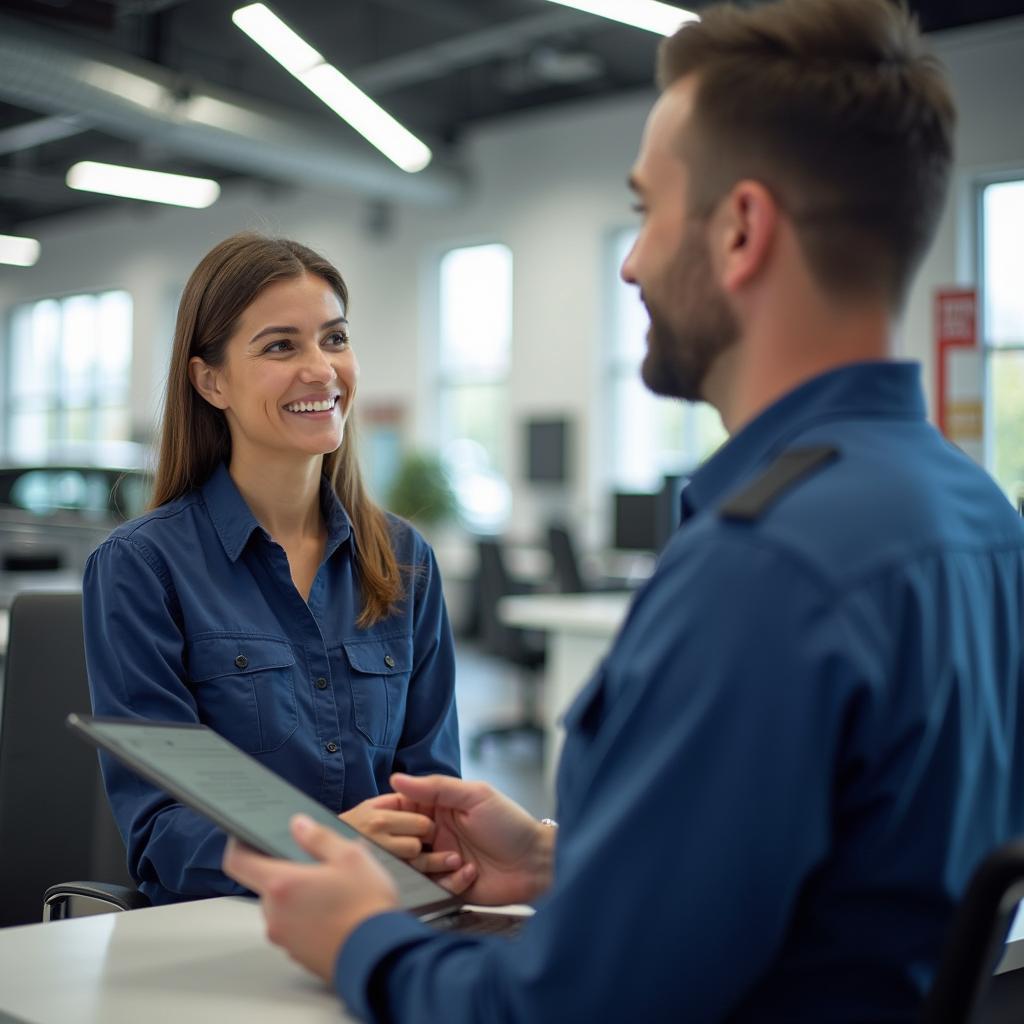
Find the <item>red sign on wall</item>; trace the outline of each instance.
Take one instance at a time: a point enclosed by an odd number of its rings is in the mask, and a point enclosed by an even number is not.
[[[972,442],[980,444],[983,430],[983,409],[981,393],[981,372],[978,348],[976,289],[941,289],[935,296],[935,330],[937,382],[936,393],[937,422],[940,430],[951,440],[957,443]]]

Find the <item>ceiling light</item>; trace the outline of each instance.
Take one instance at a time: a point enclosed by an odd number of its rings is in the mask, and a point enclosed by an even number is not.
[[[235,24],[288,71],[296,77],[318,65],[325,63],[323,56],[309,45],[304,40],[262,3],[255,3],[234,11],[231,18]]]
[[[37,262],[40,252],[40,244],[37,240],[24,237],[5,235],[0,235],[0,264],[4,264],[25,267],[31,267]]]
[[[69,170],[66,179],[67,185],[74,189],[192,208],[206,208],[216,201],[220,193],[220,185],[213,180],[88,161],[75,163]]]
[[[432,158],[431,150],[318,53],[262,3],[255,3],[235,11],[231,17],[237,26],[329,107],[387,157],[403,170],[414,173],[426,167]]]
[[[684,23],[700,19],[698,14],[655,0],[549,0],[555,3],[620,22],[631,26],[667,36],[671,35]]]

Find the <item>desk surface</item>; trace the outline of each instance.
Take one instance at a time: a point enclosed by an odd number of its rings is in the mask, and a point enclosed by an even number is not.
[[[0,930],[0,1022],[10,1019],[38,1024],[169,1024],[216,1021],[220,1024],[335,1024],[352,1021],[330,990],[265,940],[261,914],[255,900],[233,897]],[[1011,945],[997,971],[1019,968],[1024,940],[1024,912],[1011,930]]]
[[[220,1024],[282,1024],[336,1024],[348,1020],[334,994],[265,939],[262,916],[255,900],[231,897],[116,914],[108,914],[0,930],[0,1021],[3,1012],[36,1024],[150,1024],[216,1021]]]
[[[605,637],[613,637],[624,620],[634,593],[629,591],[616,591],[580,594],[538,594],[502,598],[498,606],[499,617],[509,625],[531,629]]]

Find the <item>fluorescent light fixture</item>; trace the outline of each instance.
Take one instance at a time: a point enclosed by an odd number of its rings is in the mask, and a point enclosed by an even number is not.
[[[337,114],[401,169],[409,173],[418,172],[428,165],[432,157],[430,149],[355,85],[308,44],[261,2],[237,9],[231,18],[238,27]]]
[[[213,180],[88,161],[72,165],[66,176],[66,184],[73,189],[199,209],[212,205],[220,195],[220,185]]]
[[[309,45],[304,40],[262,3],[255,3],[234,11],[231,18],[235,24],[272,57],[294,76],[301,77],[302,73],[326,62],[323,56]]]
[[[684,23],[699,20],[698,14],[655,0],[549,0],[555,3],[616,21],[631,26],[666,36],[672,35]]]
[[[40,254],[40,243],[35,239],[23,237],[6,235],[0,235],[0,264],[4,264],[25,267],[32,267],[37,261]]]
[[[409,173],[417,172],[428,166],[432,155],[429,148],[381,108],[332,65],[324,63],[304,73],[300,79],[312,92],[398,166]]]

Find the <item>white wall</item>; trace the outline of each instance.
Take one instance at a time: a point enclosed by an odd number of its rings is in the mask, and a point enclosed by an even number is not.
[[[431,307],[437,255],[450,245],[499,240],[511,246],[515,258],[514,339],[509,466],[517,467],[521,420],[538,412],[565,414],[577,418],[582,457],[571,506],[594,525],[601,506],[601,470],[609,437],[602,371],[608,324],[607,235],[632,221],[625,182],[652,93],[610,101],[575,105],[482,128],[468,141],[466,157],[475,182],[470,198],[455,210],[395,209],[391,230],[381,237],[367,230],[368,206],[363,199],[248,188],[230,189],[210,211],[134,210],[46,222],[38,226],[44,255],[35,269],[0,268],[0,311],[24,299],[108,287],[127,287],[136,301],[133,421],[139,434],[151,429],[171,332],[171,301],[193,265],[212,244],[233,231],[249,227],[289,235],[322,250],[338,264],[351,287],[353,336],[362,367],[361,401],[404,403],[414,441],[428,446],[433,439],[434,328]],[[925,361],[925,383],[931,389],[931,296],[936,287],[972,280],[970,198],[977,176],[1024,166],[1024,19],[937,37],[934,43],[950,69],[961,109],[956,184],[935,244],[912,294],[901,343],[905,354]],[[543,517],[542,499],[514,479],[514,532],[528,536]]]

